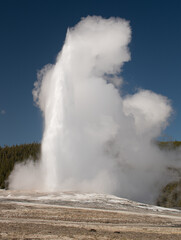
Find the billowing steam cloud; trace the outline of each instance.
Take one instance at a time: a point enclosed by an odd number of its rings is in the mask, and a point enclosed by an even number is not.
[[[150,202],[154,199],[163,183],[168,179],[166,168],[168,163],[166,156],[153,144],[153,139],[157,138],[168,123],[172,110],[169,100],[165,97],[146,90],[139,90],[136,94],[122,97],[119,90],[123,81],[119,76],[124,62],[131,60],[128,47],[131,37],[131,30],[128,22],[119,18],[104,19],[100,17],[88,17],[81,20],[75,27],[68,30],[65,43],[54,65],[47,65],[39,72],[33,95],[35,101],[43,113],[44,119],[44,130],[40,163],[36,166],[31,162],[23,166],[17,165],[10,177],[10,189],[37,189],[47,191],[72,190],[112,193],[123,197],[127,197],[137,200]]]

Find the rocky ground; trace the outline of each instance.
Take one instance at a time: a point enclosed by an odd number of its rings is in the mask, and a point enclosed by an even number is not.
[[[17,192],[0,190],[0,239],[67,239],[86,239],[120,239],[125,240],[146,239],[181,240],[181,211],[177,210],[171,210],[134,202],[124,199],[118,198],[114,196],[99,194],[61,193],[54,193],[50,194],[38,193]]]

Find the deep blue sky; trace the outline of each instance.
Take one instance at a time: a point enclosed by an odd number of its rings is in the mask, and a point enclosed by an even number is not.
[[[54,62],[57,54],[60,50],[64,41],[67,28],[73,26],[83,17],[90,15],[100,15],[107,18],[113,16],[124,18],[130,21],[132,32],[132,40],[130,47],[132,58],[131,62],[125,64],[123,74],[124,79],[127,83],[124,88],[124,93],[133,93],[138,88],[148,89],[160,94],[167,96],[172,102],[175,113],[165,134],[177,140],[181,140],[181,71],[181,0],[73,0],[59,1],[53,0],[49,1],[43,0],[25,0],[21,1],[17,0],[2,0],[0,3],[0,145],[8,145],[41,141],[42,135],[42,120],[40,111],[34,106],[33,102],[32,93],[33,85],[36,80],[37,71],[46,64]]]

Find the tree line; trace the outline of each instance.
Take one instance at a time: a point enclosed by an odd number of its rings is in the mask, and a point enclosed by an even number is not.
[[[40,147],[41,147],[39,143],[33,143],[29,144],[26,144],[10,146],[6,146],[2,147],[0,145],[0,188],[5,188],[6,186],[6,181],[14,167],[15,163],[26,161],[27,159],[31,159],[34,161],[36,161],[39,157],[40,151]]]

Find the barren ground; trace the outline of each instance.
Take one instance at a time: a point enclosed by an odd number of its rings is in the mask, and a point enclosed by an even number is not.
[[[140,239],[148,240],[146,239],[181,240],[181,216],[180,212],[157,212],[142,210],[129,210],[111,210],[70,206],[64,206],[52,204],[45,204],[29,201],[31,202],[23,201],[18,201],[14,199],[0,199],[0,239],[67,239],[76,239],[80,240],[95,239],[114,239],[131,240]]]

